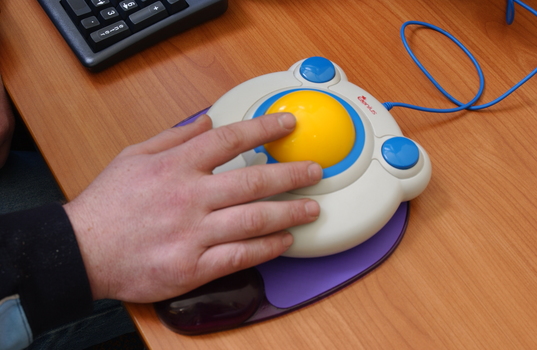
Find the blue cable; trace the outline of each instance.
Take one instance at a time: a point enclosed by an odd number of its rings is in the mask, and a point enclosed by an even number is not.
[[[537,11],[532,8],[526,4],[519,0],[507,0],[506,17],[506,21],[509,25],[513,23],[515,14],[515,3],[519,5],[530,12],[534,15],[537,16]]]
[[[506,15],[506,21],[508,25],[512,24],[514,20],[515,12],[515,1],[513,0],[507,0]]]
[[[484,90],[485,82],[483,72],[478,62],[470,51],[457,39],[453,35],[438,27],[428,23],[419,21],[408,21],[403,24],[400,31],[400,35],[406,50],[415,63],[439,91],[454,104],[459,107],[444,109],[431,108],[396,102],[388,102],[382,103],[387,110],[391,110],[394,107],[402,107],[421,111],[437,113],[450,113],[465,110],[469,110],[473,111],[488,108],[504,99],[525,83],[537,73],[537,67],[530,73],[506,92],[492,101],[482,105],[473,106],[480,98]],[[477,92],[473,99],[466,103],[462,103],[449,94],[434,78],[421,63],[414,54],[410,47],[406,38],[405,32],[406,28],[411,25],[417,25],[432,29],[444,35],[454,42],[471,60],[477,72],[479,79],[479,87]],[[537,12],[530,7],[519,0],[507,0],[506,20],[509,25],[514,21],[514,3],[518,4],[537,16]]]

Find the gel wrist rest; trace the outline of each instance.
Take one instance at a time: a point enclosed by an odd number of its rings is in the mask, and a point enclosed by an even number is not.
[[[409,213],[409,202],[403,202],[390,221],[374,236],[360,245],[344,252],[324,257],[303,259],[297,258],[280,257],[252,268],[218,279],[181,296],[155,303],[154,307],[159,318],[168,328],[177,333],[188,335],[198,335],[231,329],[267,320],[294,311],[318,301],[351,284],[381,264],[396,248],[402,239],[407,225]]]

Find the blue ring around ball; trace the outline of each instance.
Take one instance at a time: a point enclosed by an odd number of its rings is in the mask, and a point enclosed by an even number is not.
[[[348,169],[360,156],[363,150],[365,143],[365,130],[361,119],[355,109],[348,103],[341,98],[331,93],[325,91],[313,89],[304,89],[301,88],[297,89],[287,90],[270,97],[260,105],[254,113],[252,118],[255,118],[265,114],[270,107],[280,98],[290,93],[298,91],[315,91],[324,93],[334,98],[345,108],[354,124],[355,134],[355,142],[350,152],[345,158],[335,165],[323,169],[323,179],[337,175]],[[278,163],[278,161],[269,154],[263,145],[255,148],[254,150],[258,153],[262,152],[266,155],[268,159],[267,163]]]

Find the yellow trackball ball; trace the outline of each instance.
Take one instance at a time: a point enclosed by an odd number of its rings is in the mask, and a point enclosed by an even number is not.
[[[307,90],[300,90],[285,95],[272,104],[266,113],[288,112],[295,115],[297,122],[295,130],[286,137],[264,145],[267,152],[279,162],[287,162],[309,160],[316,162],[323,168],[327,168],[340,162],[350,153],[355,141],[355,131],[353,122],[345,108],[334,98],[322,92]]]

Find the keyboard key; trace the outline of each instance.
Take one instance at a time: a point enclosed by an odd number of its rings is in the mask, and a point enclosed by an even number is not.
[[[129,19],[132,24],[133,31],[138,31],[151,25],[167,17],[168,13],[165,8],[161,1],[158,1],[153,4],[140,10],[129,16]]]
[[[75,23],[79,22],[82,19],[91,15],[92,13],[90,8],[84,0],[61,0],[64,7],[71,17]]]
[[[100,11],[100,17],[105,24],[110,23],[112,23],[120,19],[119,13],[118,12],[115,8],[111,7],[105,9]]]
[[[90,33],[96,30],[101,25],[98,19],[94,16],[91,16],[86,18],[81,21],[81,27],[82,34],[86,37],[88,37]]]
[[[171,14],[173,14],[185,9],[189,6],[187,2],[184,0],[163,0],[166,7]]]
[[[132,25],[132,29],[136,32],[145,28],[162,20],[168,16],[168,12],[164,6],[159,0],[150,6],[145,7],[139,11],[134,13],[128,17]]]
[[[126,23],[122,19],[120,21],[91,33],[89,41],[94,51],[99,51],[131,35],[131,32]]]
[[[138,0],[138,3],[143,7],[144,7],[153,3],[155,1],[153,0]]]
[[[125,19],[131,14],[140,8],[139,7],[135,0],[125,0],[127,1],[122,1],[119,3],[118,10],[123,18]]]
[[[103,8],[111,6],[111,4],[109,0],[91,0],[91,2],[96,9],[99,10],[103,9]]]

